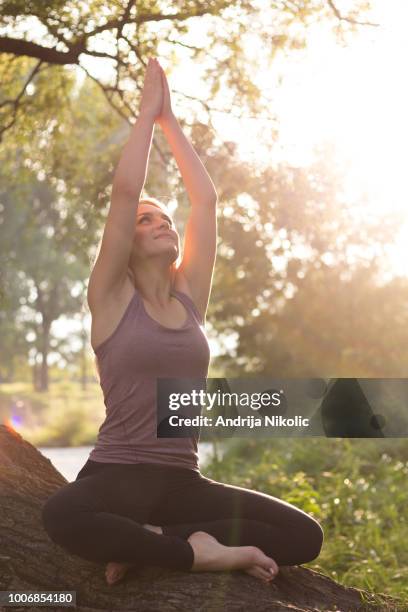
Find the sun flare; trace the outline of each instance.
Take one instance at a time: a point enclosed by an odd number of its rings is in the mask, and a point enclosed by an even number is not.
[[[406,116],[408,105],[408,80],[406,68],[406,58],[408,54],[408,39],[406,35],[406,24],[408,20],[408,4],[397,0],[378,0],[373,2],[375,20],[381,26],[374,28],[362,27],[344,47],[334,40],[333,35],[325,26],[318,24],[309,35],[307,48],[294,59],[294,54],[276,61],[271,69],[259,69],[254,78],[270,101],[272,113],[276,114],[279,124],[279,141],[262,142],[262,131],[268,133],[267,124],[251,120],[241,121],[238,131],[232,119],[221,117],[217,127],[232,139],[236,139],[243,155],[263,165],[275,160],[286,160],[297,165],[307,165],[313,160],[315,147],[324,142],[333,143],[339,160],[345,171],[344,187],[351,200],[364,202],[365,209],[361,210],[362,223],[366,214],[382,217],[392,213],[403,213],[403,220],[389,254],[389,267],[393,274],[408,274],[408,225],[406,212],[408,201],[408,184],[406,180],[406,150],[408,139],[408,122]]]

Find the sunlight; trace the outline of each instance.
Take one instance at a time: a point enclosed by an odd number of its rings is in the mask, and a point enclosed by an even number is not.
[[[390,263],[390,267],[395,276],[408,276],[408,222],[405,222],[401,228],[399,233],[395,240],[393,245],[388,249],[388,256]]]
[[[313,161],[315,146],[324,143],[333,143],[339,160],[346,173],[345,191],[350,201],[363,201],[362,208],[356,212],[363,222],[367,215],[385,216],[389,213],[405,211],[408,200],[408,186],[405,176],[408,123],[405,115],[408,104],[408,84],[406,66],[408,39],[405,32],[408,15],[408,4],[399,0],[373,1],[375,20],[382,25],[377,28],[362,28],[343,46],[336,42],[325,24],[317,24],[310,33],[308,49],[288,57],[276,58],[272,69],[259,70],[253,77],[271,102],[271,112],[277,115],[279,122],[279,137],[277,142],[260,138],[263,129],[267,134],[270,125],[259,123],[254,131],[254,120],[240,121],[239,131],[233,129],[233,120],[220,119],[219,126],[232,140],[237,139],[242,155],[261,165],[269,165],[275,160],[286,160],[295,165],[307,165]],[[407,274],[408,242],[408,224],[405,220],[389,254],[389,263],[395,274]]]

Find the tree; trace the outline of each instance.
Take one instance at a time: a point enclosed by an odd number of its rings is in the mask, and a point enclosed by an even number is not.
[[[114,588],[107,586],[104,580],[103,564],[89,562],[70,554],[50,541],[41,524],[41,510],[46,500],[59,488],[67,484],[66,480],[42,454],[11,428],[0,425],[0,590],[49,591],[75,591],[77,609],[86,612],[115,609],[184,610],[196,609],[198,599],[205,610],[252,610],[255,598],[258,609],[270,611],[332,609],[355,611],[363,609],[374,612],[397,610],[397,602],[388,596],[376,595],[357,589],[343,587],[322,574],[302,567],[282,567],[278,576],[268,588],[259,581],[243,573],[198,573],[171,571],[156,567],[146,567],[142,571],[130,570],[125,581]],[[28,612],[38,610],[38,605],[25,607]],[[209,580],[214,588],[208,589]]]
[[[89,276],[90,248],[97,245],[97,232],[101,227],[102,208],[107,201],[106,183],[113,164],[114,148],[111,141],[113,128],[123,121],[116,118],[116,125],[112,123],[112,112],[104,116],[106,105],[99,94],[93,95],[95,87],[91,84],[85,86],[75,98],[76,106],[63,108],[53,117],[49,117],[43,131],[35,132],[29,139],[22,136],[15,142],[8,142],[2,154],[0,200],[2,208],[0,231],[3,278],[2,310],[5,314],[0,321],[0,329],[7,330],[8,350],[0,356],[0,362],[5,369],[16,347],[20,347],[19,356],[30,351],[33,362],[33,380],[35,388],[45,391],[48,387],[48,355],[51,349],[58,352],[58,341],[52,338],[51,325],[62,315],[72,315],[80,311],[84,303],[84,280]],[[83,290],[77,292],[80,282]],[[15,331],[11,332],[11,320]]]
[[[389,215],[385,218],[368,218],[364,201],[350,201],[343,193],[343,177],[331,149],[318,150],[315,163],[306,168],[291,167],[283,163],[277,168],[252,168],[220,150],[212,154],[211,170],[222,186],[219,220],[220,245],[208,318],[217,331],[217,336],[236,334],[236,349],[226,348],[224,354],[212,362],[221,377],[264,373],[276,376],[403,376],[407,365],[405,304],[408,287],[403,278],[385,283],[382,279],[386,248],[393,240],[401,217]]]
[[[334,0],[309,0],[300,4],[289,2],[258,5],[248,0],[221,0],[182,2],[171,3],[168,7],[157,1],[118,0],[107,5],[97,0],[84,3],[79,0],[72,0],[68,3],[61,0],[4,0],[1,7],[1,24],[0,51],[5,57],[1,72],[3,96],[0,134],[4,133],[14,125],[17,119],[29,115],[37,96],[41,97],[41,81],[52,80],[55,70],[62,79],[70,72],[60,71],[61,67],[78,67],[99,85],[109,103],[126,119],[136,114],[138,102],[134,94],[134,88],[140,89],[148,56],[162,51],[166,57],[176,58],[180,49],[203,67],[202,79],[207,84],[208,98],[198,100],[199,107],[209,113],[219,108],[218,97],[223,111],[244,113],[249,110],[255,113],[266,107],[262,95],[251,76],[252,69],[246,56],[245,41],[247,31],[256,32],[272,58],[278,49],[287,48],[292,49],[303,45],[308,24],[323,19],[333,23],[340,33],[362,25],[372,25],[361,16],[371,7],[367,0],[359,0],[348,14],[344,14],[338,9]],[[205,39],[197,45],[186,36],[190,29],[200,19],[207,30]],[[111,74],[100,76],[89,66],[89,59],[104,59],[112,66]],[[15,67],[19,68],[21,58],[26,68],[16,81]],[[230,103],[225,104],[224,87],[231,87]]]

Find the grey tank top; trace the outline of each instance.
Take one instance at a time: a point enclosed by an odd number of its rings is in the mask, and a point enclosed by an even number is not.
[[[157,378],[206,378],[208,374],[210,351],[201,317],[191,298],[182,292],[174,290],[170,293],[183,304],[187,312],[187,319],[181,328],[173,329],[164,326],[152,318],[147,312],[140,294],[136,290],[114,332],[95,350],[106,411],[106,417],[99,430],[95,446],[88,458],[95,462],[128,464],[143,463],[156,463],[188,468],[198,471],[198,444],[199,434],[186,438],[157,438]]]

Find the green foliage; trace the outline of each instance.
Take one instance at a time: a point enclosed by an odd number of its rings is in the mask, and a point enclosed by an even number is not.
[[[276,168],[255,168],[238,161],[232,152],[213,148],[208,167],[219,189],[221,203],[218,220],[220,243],[208,316],[215,324],[217,335],[238,333],[236,350],[229,349],[212,363],[225,376],[265,374],[282,377],[338,376],[357,377],[405,376],[408,362],[408,321],[405,307],[408,285],[406,278],[393,279],[387,282],[383,278],[385,248],[392,243],[401,219],[390,214],[385,218],[368,219],[364,202],[350,201],[344,196],[343,178],[332,150],[323,150],[317,154],[315,163],[307,168],[292,168],[282,163]],[[349,252],[360,253],[353,262]]]
[[[1,7],[1,14],[4,16],[11,16],[16,17],[20,15],[33,15],[45,17],[52,11],[59,11],[68,3],[64,0],[3,0]]]
[[[77,383],[66,381],[51,384],[47,393],[41,393],[33,391],[28,384],[5,384],[0,387],[0,421],[7,421],[13,417],[21,418],[21,426],[16,427],[17,431],[26,439],[36,446],[68,447],[95,443],[98,429],[103,419],[105,410],[102,393],[98,384],[89,384],[86,390],[81,389]]]
[[[33,132],[20,130],[14,125],[15,141],[8,140],[0,155],[0,252],[1,292],[0,333],[2,337],[2,351],[0,357],[0,373],[7,380],[11,380],[19,361],[26,358],[29,350],[46,355],[52,348],[62,351],[62,343],[49,334],[52,323],[62,315],[75,315],[82,310],[85,299],[85,279],[89,276],[91,252],[97,245],[97,230],[101,227],[102,208],[108,202],[113,162],[117,153],[116,137],[124,124],[107,107],[104,98],[95,84],[87,82],[80,90],[71,90],[66,104],[46,118],[40,130],[32,123]],[[31,311],[31,317],[21,317],[22,307]],[[35,338],[27,341],[28,332],[34,333]],[[42,95],[46,97],[46,89],[42,88]],[[41,122],[41,113],[37,120]]]
[[[75,80],[73,71],[59,66],[51,66],[45,63],[39,65],[38,61],[24,56],[20,57],[0,55],[0,99],[2,103],[0,107],[0,128],[7,128],[7,146],[20,149],[26,142],[30,143],[32,139],[41,140],[50,128],[58,122],[65,109],[65,104],[71,94]]]
[[[408,526],[404,519],[408,498],[406,483],[408,474],[408,443],[406,439],[342,439],[308,438],[307,441],[299,439],[250,440],[233,440],[222,460],[215,460],[204,469],[205,475],[216,480],[260,491],[293,504],[311,515],[322,524],[325,536],[322,552],[318,559],[306,565],[330,576],[343,584],[403,598],[408,605],[408,553],[405,545],[408,535]]]
[[[257,371],[284,377],[297,376],[302,377],[405,377],[408,358],[408,321],[405,306],[408,288],[406,279],[393,279],[383,285],[377,284],[378,272],[373,263],[370,268],[363,265],[352,272],[348,270],[349,278],[341,278],[346,270],[345,266],[328,266],[317,260],[303,278],[294,279],[295,295],[284,302],[284,308],[278,311],[273,310],[275,300],[266,301],[266,306],[247,328],[241,331],[238,355],[248,360],[252,354],[258,358]],[[227,363],[224,371],[228,371],[231,364]]]

